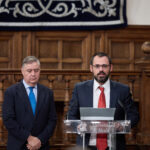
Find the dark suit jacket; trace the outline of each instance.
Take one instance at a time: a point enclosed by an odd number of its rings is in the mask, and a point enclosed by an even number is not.
[[[10,150],[24,150],[27,141],[26,141],[29,135],[32,135],[37,137],[41,140],[43,149],[47,149],[48,145],[48,141],[49,139],[52,135],[56,125],[56,114],[54,102],[53,97],[53,92],[48,88],[42,85],[38,84],[37,85],[37,98],[36,113],[34,117],[33,115],[32,108],[31,108],[27,93],[25,88],[22,82],[21,82],[12,86],[7,89],[4,96],[4,100],[2,112],[4,125],[5,125],[8,131],[8,138],[7,149]]]
[[[131,120],[131,125],[132,127],[138,123],[139,117],[137,110],[132,99],[131,98],[130,90],[128,86],[125,85],[118,82],[110,81],[110,107],[112,108],[116,108],[117,112],[116,110],[115,119],[118,120],[124,120],[125,118],[125,114],[127,115],[127,119],[130,120]],[[80,119],[80,115],[79,108],[82,107],[93,107],[93,80],[89,80],[89,81],[82,82],[77,84],[76,85],[73,92],[71,102],[70,100],[70,105],[68,114],[68,118],[71,119]],[[117,142],[116,147],[117,145],[117,150],[124,150],[125,148],[125,139],[124,135],[117,135]],[[85,144],[88,145],[89,141],[90,134],[87,134],[85,140]],[[82,143],[82,139],[79,135],[77,138],[77,144],[81,145]],[[120,103],[117,102],[120,101]],[[121,102],[122,106],[120,104]]]

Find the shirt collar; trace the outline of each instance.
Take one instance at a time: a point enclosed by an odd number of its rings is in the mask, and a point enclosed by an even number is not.
[[[105,88],[103,89],[108,89],[110,86],[110,79],[109,79],[102,85],[101,86]],[[98,82],[94,79],[94,90],[96,91],[99,87],[100,86]]]
[[[26,89],[29,89],[27,88],[32,87],[26,83],[24,79],[23,78],[23,83]],[[33,87],[36,89],[37,89],[37,84]]]

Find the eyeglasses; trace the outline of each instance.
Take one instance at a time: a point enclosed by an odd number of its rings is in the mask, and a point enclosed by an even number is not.
[[[100,69],[102,66],[102,69],[106,69],[111,65],[105,64],[101,65],[97,64],[95,65],[91,65],[97,69]]]

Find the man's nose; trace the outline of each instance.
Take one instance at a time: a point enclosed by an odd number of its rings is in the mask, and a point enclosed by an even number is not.
[[[103,66],[101,66],[103,65],[99,66],[98,70],[99,68],[99,71],[103,71]]]
[[[35,75],[35,71],[33,69],[31,73],[33,75]]]

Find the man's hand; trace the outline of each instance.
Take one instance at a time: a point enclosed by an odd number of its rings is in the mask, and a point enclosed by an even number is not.
[[[41,145],[41,141],[36,137],[30,135],[27,140],[28,144],[27,143],[27,148],[30,150],[36,150],[40,149]]]
[[[116,131],[121,132],[123,132],[123,127],[118,121],[117,123],[116,121],[115,126]]]
[[[77,133],[79,134],[83,133],[87,131],[87,124],[84,122],[83,122],[77,126]]]

